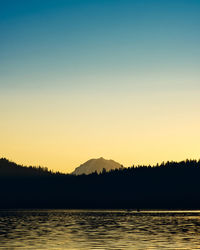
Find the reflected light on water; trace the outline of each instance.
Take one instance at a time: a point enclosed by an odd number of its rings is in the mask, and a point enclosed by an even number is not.
[[[200,231],[200,211],[144,211],[140,212],[120,210],[119,211],[72,210],[45,210],[25,211],[19,210],[17,211],[10,210],[6,211],[0,211],[0,249],[12,248],[29,249],[200,249],[200,243],[199,239]]]

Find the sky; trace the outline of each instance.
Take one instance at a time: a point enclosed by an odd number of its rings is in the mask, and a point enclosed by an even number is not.
[[[17,0],[0,0],[0,156],[24,165],[44,166],[56,171],[69,172],[89,159],[102,157],[115,160],[126,166],[141,164],[154,164],[169,160],[200,159],[200,28],[200,0],[194,0],[92,0]]]

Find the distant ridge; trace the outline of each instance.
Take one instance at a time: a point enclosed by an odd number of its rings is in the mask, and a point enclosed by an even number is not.
[[[200,160],[187,160],[179,162],[168,162],[159,164],[152,166],[140,166],[125,168],[121,170],[111,171],[100,174],[89,174],[78,175],[55,173],[40,167],[26,167],[13,163],[2,157],[0,161],[0,209],[37,208],[45,208],[94,209],[162,209],[196,209],[200,210],[200,184],[199,180],[200,176]],[[113,162],[101,158],[90,160],[83,165],[92,165],[96,162],[104,163],[105,162]],[[101,164],[101,169],[106,166]]]
[[[123,168],[123,166],[117,162],[116,162],[113,160],[107,160],[102,157],[101,158],[95,159],[91,159],[86,162],[82,164],[78,167],[71,173],[74,175],[78,175],[85,174],[87,175],[96,172],[99,174],[100,173],[105,169],[107,172],[111,170]]]
[[[31,176],[29,177],[38,176],[46,176],[53,175],[54,173],[46,168],[47,167],[43,167],[37,166],[39,167],[28,166],[30,167],[20,165],[10,161],[8,159],[4,158],[0,158],[0,176],[3,177],[3,176],[6,177],[26,177]]]

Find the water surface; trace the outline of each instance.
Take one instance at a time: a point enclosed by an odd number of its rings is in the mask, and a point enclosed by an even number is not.
[[[73,210],[16,210],[8,210],[6,211],[0,211],[0,248],[3,249],[174,249],[200,249],[200,211],[140,211],[142,212],[119,210],[121,211]]]

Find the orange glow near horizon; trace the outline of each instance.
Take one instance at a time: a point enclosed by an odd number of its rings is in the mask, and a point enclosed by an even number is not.
[[[198,100],[198,93],[185,91],[173,93],[168,92],[164,93],[145,91],[147,92],[127,93],[123,93],[117,92],[112,95],[108,92],[106,96],[103,92],[95,93],[71,93],[67,94],[59,93],[41,93],[36,95],[33,93],[24,95],[20,93],[11,95],[3,94],[0,101],[1,107],[4,103],[4,109],[1,115],[0,133],[1,141],[0,149],[1,157],[5,157],[11,160],[24,165],[38,165],[47,167],[55,171],[70,172],[76,167],[91,158],[103,157],[107,159],[112,159],[122,164],[126,167],[139,164],[154,164],[169,160],[179,161],[188,158],[195,159],[199,159],[200,137],[200,118],[198,114],[200,107]]]

